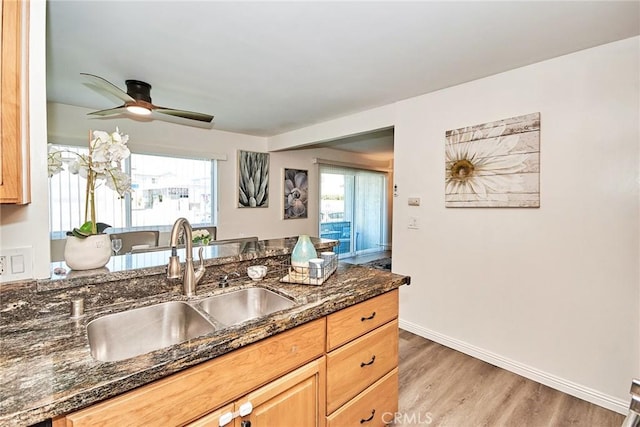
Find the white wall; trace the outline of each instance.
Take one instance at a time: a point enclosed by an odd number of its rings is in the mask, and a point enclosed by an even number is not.
[[[396,202],[394,236],[394,270],[412,275],[413,283],[401,292],[401,316],[407,327],[465,350],[542,380],[548,375],[551,384],[605,405],[626,411],[631,377],[640,375],[639,166],[640,41],[638,37],[572,54],[398,103],[395,133],[395,167],[400,196]],[[541,112],[540,209],[444,209],[444,131],[533,112]],[[406,222],[409,215],[420,217],[421,230],[407,230]],[[407,196],[422,196],[423,204],[419,209],[406,206]],[[418,177],[410,171],[423,170]]]
[[[412,276],[412,284],[401,288],[401,326],[417,333],[598,404],[625,413],[628,407],[630,379],[640,376],[640,262],[639,148],[640,38],[636,37],[572,54],[397,103],[383,111],[395,124],[394,179],[400,194],[394,201],[393,271]],[[541,207],[537,209],[444,209],[444,133],[448,130],[534,112],[541,112]],[[349,117],[313,126],[319,138],[326,138],[348,127]],[[407,229],[408,216],[417,216],[422,224],[420,230]],[[296,141],[296,131],[277,140],[279,148]],[[380,126],[380,108],[370,114],[370,129]],[[358,128],[366,127],[367,111],[353,116]],[[421,197],[421,207],[407,207],[407,197]],[[309,138],[309,127],[300,133],[300,139]]]

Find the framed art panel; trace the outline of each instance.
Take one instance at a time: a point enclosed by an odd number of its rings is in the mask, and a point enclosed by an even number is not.
[[[540,207],[539,177],[540,169],[540,112],[525,115],[488,123],[446,131],[445,148],[445,207]]]
[[[242,151],[241,149],[238,153],[238,207],[245,208],[268,207],[269,195],[269,153]]]
[[[307,218],[308,214],[308,170],[292,169],[285,168],[283,175],[283,190],[284,200],[283,219],[294,219]]]

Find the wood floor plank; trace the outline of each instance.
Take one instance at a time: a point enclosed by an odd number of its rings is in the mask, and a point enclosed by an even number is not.
[[[620,427],[624,419],[622,415],[566,394],[408,332],[401,329],[399,345],[399,368],[400,396],[399,409],[394,426],[413,426],[422,425],[452,427],[560,427],[569,426],[592,427]]]

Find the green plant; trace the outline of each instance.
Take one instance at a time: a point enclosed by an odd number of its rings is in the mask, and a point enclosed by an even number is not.
[[[198,244],[196,243],[201,243],[204,245],[208,245],[211,237],[209,232],[210,231],[202,229],[204,230],[194,230],[192,234],[192,242]]]

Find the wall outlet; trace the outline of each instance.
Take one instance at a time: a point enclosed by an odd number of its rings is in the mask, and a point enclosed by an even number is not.
[[[0,256],[0,276],[4,275],[5,273],[7,258],[6,256]]]
[[[419,221],[417,217],[409,217],[408,226],[409,229],[419,229]]]

